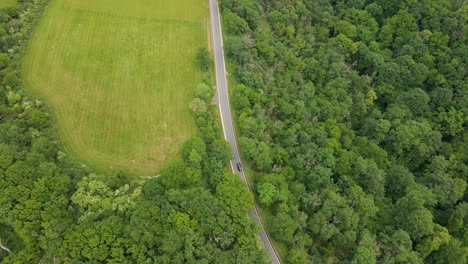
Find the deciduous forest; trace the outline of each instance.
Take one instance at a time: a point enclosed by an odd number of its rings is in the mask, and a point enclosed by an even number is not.
[[[236,79],[232,101],[237,114],[241,149],[255,170],[255,186],[260,205],[274,216],[269,222],[270,233],[280,246],[286,263],[405,263],[466,263],[468,251],[468,207],[466,190],[468,173],[468,134],[467,130],[468,104],[468,6],[465,1],[449,0],[300,0],[294,1],[266,0],[222,0],[225,33],[225,48],[231,62],[231,75]]]
[[[140,178],[131,177],[121,172],[105,175],[97,173],[82,165],[64,150],[46,103],[26,91],[21,79],[21,59],[32,29],[39,19],[48,1],[21,1],[17,7],[0,11],[0,193],[0,263],[266,263],[267,259],[256,239],[255,234],[259,227],[246,217],[253,205],[253,199],[237,175],[229,173],[227,165],[231,154],[228,144],[221,140],[221,133],[215,106],[208,105],[214,91],[211,87],[205,52],[200,53],[199,62],[206,75],[198,86],[194,83],[197,98],[190,104],[200,135],[185,142],[179,157],[168,164],[158,175]]]
[[[225,51],[229,59],[232,97],[231,101],[237,117],[240,147],[244,159],[250,162],[257,202],[268,215],[267,225],[285,263],[466,263],[468,254],[468,78],[468,4],[459,0],[222,0]],[[210,72],[212,63],[206,50],[201,49],[197,58],[205,77],[194,81],[197,97],[187,106],[192,112],[200,135],[185,141],[179,156],[153,176],[132,177],[121,171],[104,175],[84,166],[68,153],[61,142],[46,102],[28,92],[23,85],[21,71],[23,54],[31,33],[47,5],[47,0],[23,0],[15,7],[0,9],[0,263],[269,263],[255,234],[260,228],[246,217],[255,202],[239,177],[229,172],[227,164],[231,157],[229,146],[223,139],[216,107],[210,104],[213,93]]]

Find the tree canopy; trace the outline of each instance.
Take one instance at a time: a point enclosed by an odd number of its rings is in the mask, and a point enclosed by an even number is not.
[[[196,87],[196,97],[191,105],[198,128],[200,137],[191,138],[184,143],[179,157],[167,163],[161,171],[145,177],[134,177],[118,171],[104,175],[81,164],[65,151],[59,140],[46,104],[24,91],[21,78],[21,57],[32,28],[49,1],[29,1],[20,1],[17,8],[0,10],[0,220],[0,263],[266,263],[267,259],[256,238],[257,226],[246,216],[253,205],[253,198],[238,176],[229,173],[227,164],[231,157],[229,145],[221,139],[221,133],[214,106],[209,105],[213,92],[209,78],[204,77]],[[208,76],[211,60],[207,50],[201,50],[198,59],[204,75]]]
[[[259,203],[268,213],[267,223],[272,236],[285,250],[285,263],[304,263],[308,260],[315,263],[466,263],[468,248],[463,209],[466,202],[467,170],[468,103],[467,98],[468,34],[467,5],[459,1],[441,0],[408,1],[352,0],[322,1],[285,1],[221,0],[226,35],[225,46],[235,83],[232,93],[232,101],[237,117],[240,134],[240,148],[254,169],[254,181]],[[446,255],[449,250],[453,250],[453,256]]]

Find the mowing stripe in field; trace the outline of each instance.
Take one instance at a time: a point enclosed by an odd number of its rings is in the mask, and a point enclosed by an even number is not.
[[[69,151],[93,167],[104,170],[121,169],[134,174],[150,175],[158,170],[164,162],[175,156],[184,140],[196,132],[188,106],[201,75],[195,63],[195,56],[198,49],[206,45],[206,2],[202,0],[113,0],[65,0],[52,0],[41,22],[33,34],[23,64],[23,75],[28,88],[44,98],[49,104],[55,116],[60,134]]]

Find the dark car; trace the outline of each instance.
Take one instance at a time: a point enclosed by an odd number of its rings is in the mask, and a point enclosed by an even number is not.
[[[241,172],[242,171],[242,167],[240,162],[236,164],[238,171]]]

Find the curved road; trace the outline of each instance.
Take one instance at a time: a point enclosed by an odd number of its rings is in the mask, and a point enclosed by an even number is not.
[[[216,79],[217,91],[219,103],[219,107],[224,136],[231,146],[233,158],[230,163],[233,172],[238,172],[240,177],[245,183],[250,192],[252,192],[248,184],[244,171],[238,171],[237,164],[241,164],[241,160],[240,156],[233,124],[228,91],[223,46],[221,25],[219,8],[217,0],[210,0],[211,25],[212,27],[212,37],[214,49],[214,58],[216,74]],[[273,246],[269,237],[265,230],[264,224],[255,205],[253,210],[248,217],[258,222],[262,229],[258,234],[263,243],[263,248],[268,252],[271,257],[272,263],[276,264],[280,264],[281,262],[276,251]]]

